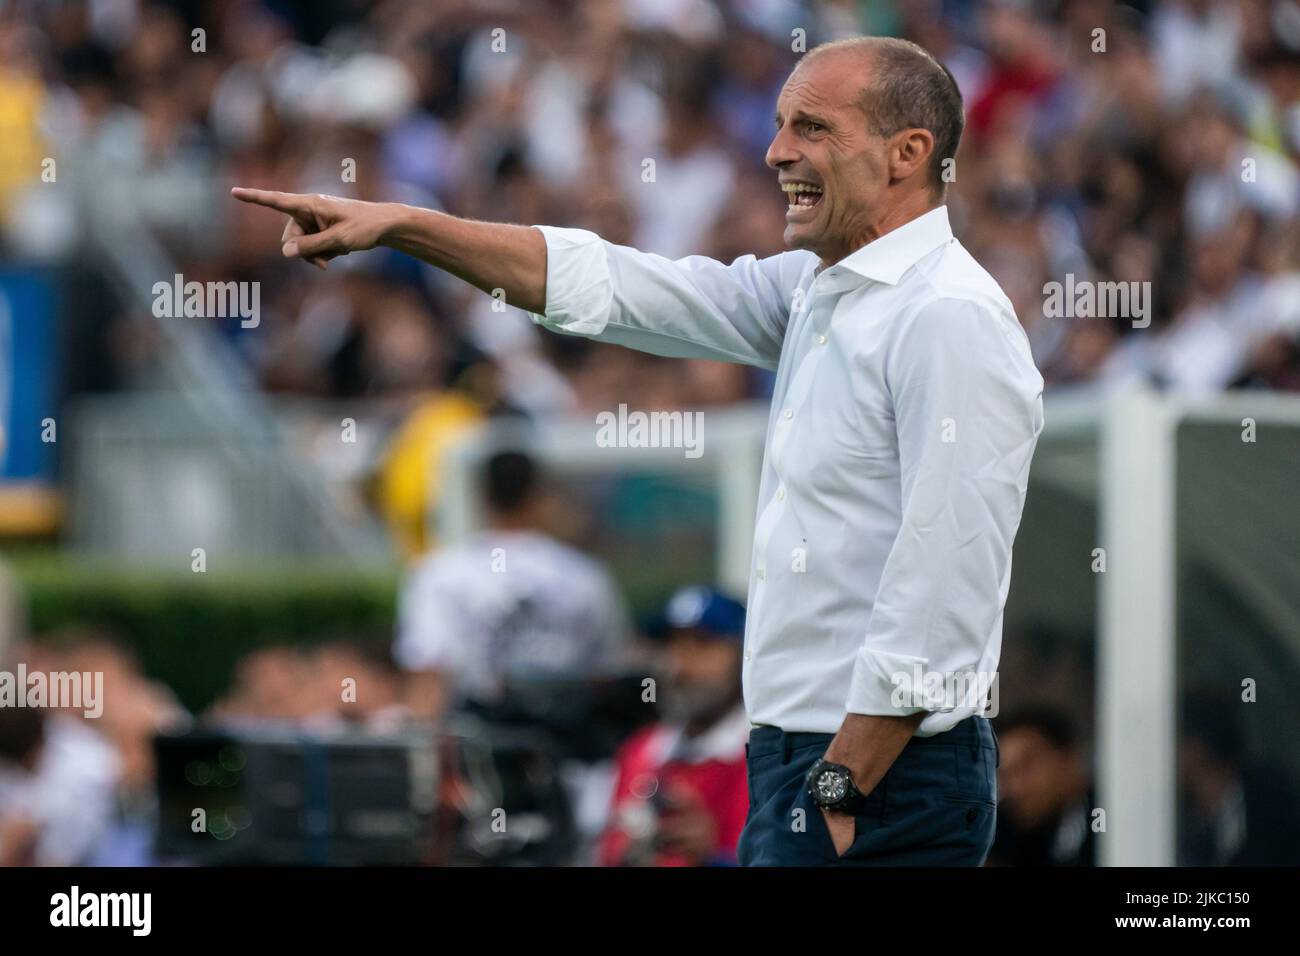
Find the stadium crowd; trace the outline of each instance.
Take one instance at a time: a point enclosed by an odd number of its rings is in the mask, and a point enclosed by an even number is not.
[[[744,369],[678,362],[538,334],[526,316],[399,256],[378,250],[321,275],[279,258],[277,218],[227,201],[229,184],[405,201],[477,218],[588,227],[607,238],[673,257],[698,253],[720,258],[780,252],[783,199],[763,162],[777,89],[802,49],[849,32],[893,33],[919,41],[951,68],[964,94],[969,122],[948,195],[958,235],[1012,297],[1049,385],[1103,386],[1131,375],[1189,391],[1244,387],[1296,388],[1300,311],[1296,157],[1300,151],[1300,11],[1288,0],[1170,0],[1122,5],[1096,0],[920,0],[890,3],[668,0],[443,0],[439,2],[35,2],[0,9],[0,111],[6,134],[0,162],[0,217],[10,258],[69,261],[81,256],[77,181],[126,197],[187,278],[261,280],[264,318],[255,330],[221,323],[268,391],[408,400],[435,384],[464,390],[482,408],[545,412],[613,407],[696,407],[764,395],[768,382]],[[1149,328],[1135,328],[1131,315],[1057,321],[1045,313],[1045,283],[1075,281],[1150,282]],[[106,315],[98,337],[122,377],[148,360],[148,341],[122,330],[128,316]],[[40,180],[42,156],[58,162],[58,184]]]
[[[764,161],[778,88],[802,50],[845,33],[893,33],[920,41],[951,69],[964,95],[969,121],[948,194],[957,235],[1011,296],[1050,389],[1103,389],[1134,377],[1181,392],[1300,387],[1300,176],[1300,16],[1291,0],[1172,0],[1119,5],[1099,0],[917,0],[905,3],[673,0],[444,0],[440,2],[106,2],[11,4],[0,10],[0,113],[6,133],[0,159],[0,232],[7,259],[60,265],[69,306],[69,393],[152,380],[163,339],[140,302],[121,299],[96,245],[158,243],[172,272],[194,281],[259,283],[261,312],[254,328],[236,316],[209,318],[269,395],[366,401],[383,434],[364,465],[377,479],[361,494],[382,513],[406,557],[424,550],[423,507],[437,492],[424,464],[473,421],[503,412],[539,416],[616,408],[699,409],[768,395],[768,373],[714,362],[674,361],[539,332],[526,314],[388,249],[352,256],[322,274],[280,258],[278,217],[228,200],[230,184],[403,201],[482,219],[577,226],[667,257],[699,253],[723,259],[780,252],[784,199]],[[1098,292],[1091,312],[1047,294],[1051,283]]]

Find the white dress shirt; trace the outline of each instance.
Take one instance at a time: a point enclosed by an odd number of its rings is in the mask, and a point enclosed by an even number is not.
[[[1008,297],[952,236],[946,209],[939,206],[822,270],[812,252],[792,251],[761,260],[747,255],[728,265],[698,255],[674,261],[605,242],[588,231],[541,227],[548,251],[545,327],[663,355],[736,361],[777,371],[761,479],[749,590],[743,680],[749,719],[788,731],[835,733],[848,713],[901,716],[926,711],[917,735],[941,733],[980,708],[979,689],[997,671],[1014,536],[1020,520],[1032,453],[1042,426],[1042,381]],[[965,694],[952,695],[956,674],[972,678]]]

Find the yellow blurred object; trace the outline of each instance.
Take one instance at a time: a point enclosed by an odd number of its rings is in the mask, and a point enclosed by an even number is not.
[[[379,503],[395,541],[405,559],[412,560],[432,546],[428,531],[428,515],[439,499],[442,482],[441,459],[452,445],[483,420],[484,414],[480,406],[460,392],[453,391],[430,396],[417,406],[398,429],[387,450],[379,472]]]
[[[18,187],[38,179],[41,174],[41,162],[46,156],[44,142],[39,129],[39,120],[45,98],[45,90],[38,78],[8,70],[0,69],[0,219],[5,215],[12,194]]]
[[[56,532],[60,527],[64,513],[63,498],[56,489],[37,483],[13,483],[0,486],[0,538],[9,537],[47,535]]]

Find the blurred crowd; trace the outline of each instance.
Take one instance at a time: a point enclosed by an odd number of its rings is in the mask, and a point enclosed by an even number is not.
[[[0,708],[0,865],[150,865],[156,862],[159,784],[154,738],[161,733],[183,734],[197,723],[165,685],[147,676],[129,645],[112,629],[75,627],[44,635],[39,642],[22,643],[0,656],[0,667],[8,673],[99,675],[101,694],[95,714],[77,706]],[[271,646],[242,657],[226,693],[198,717],[204,725],[231,729],[284,727],[326,734],[354,725],[382,733],[400,720],[399,679],[384,653],[377,655],[360,643],[338,642],[316,647]],[[354,704],[346,707],[339,690],[344,676],[365,688]]]
[[[228,320],[223,328],[268,391],[411,402],[437,388],[459,389],[482,411],[546,412],[611,407],[695,407],[764,395],[769,382],[746,369],[657,358],[539,334],[524,315],[397,255],[378,250],[323,274],[280,260],[278,217],[227,200],[230,184],[406,201],[476,218],[577,226],[667,257],[780,252],[784,202],[763,162],[777,90],[803,49],[847,33],[891,33],[919,41],[953,70],[969,116],[949,201],[960,238],[1011,295],[1049,385],[1101,385],[1135,375],[1175,389],[1297,388],[1300,285],[1297,204],[1300,200],[1300,8],[1290,0],[1058,0],[746,0],[443,0],[439,3],[282,0],[89,0],[85,3],[30,0],[0,6],[0,216],[8,258],[80,262],[84,205],[114,193],[189,279],[262,280],[264,318],[254,331]],[[1151,327],[1135,329],[1127,317],[1057,320],[1044,315],[1045,282],[1151,282]],[[150,341],[122,315],[106,315],[100,332],[113,365],[126,377],[149,359]],[[59,164],[56,183],[40,180],[44,156]]]
[[[390,249],[352,255],[323,273],[280,257],[281,217],[229,200],[231,184],[413,203],[479,219],[575,226],[664,256],[780,253],[785,202],[764,162],[778,89],[804,49],[855,32],[902,35],[923,44],[954,72],[969,114],[948,197],[957,235],[1010,295],[1050,389],[1098,390],[1136,379],[1194,395],[1231,388],[1300,389],[1300,7],[1292,0],[912,0],[442,0],[433,4],[392,0],[91,0],[81,3],[29,0],[0,5],[0,259],[59,267],[66,313],[65,393],[151,383],[172,350],[144,302],[121,295],[122,250],[152,250],[144,281],[260,282],[260,317],[251,329],[237,316],[207,318],[234,357],[276,399],[366,403],[367,432],[351,455],[338,455],[337,414],[321,415],[299,443],[352,503],[383,515],[400,553],[410,559],[428,547],[424,517],[441,479],[427,466],[466,429],[488,416],[701,408],[768,397],[769,373],[715,362],[670,360],[539,330],[527,315]],[[1126,288],[1138,296],[1085,317],[1055,313],[1048,285]]]
[[[138,866],[189,862],[160,855],[160,846],[178,843],[163,833],[160,801],[185,786],[179,778],[160,779],[155,738],[203,727],[235,734],[272,730],[307,733],[318,742],[346,729],[383,736],[408,723],[420,709],[420,672],[402,671],[364,644],[338,642],[316,648],[273,646],[245,655],[226,694],[195,720],[163,685],[147,678],[126,646],[106,632],[69,631],[17,649],[4,663],[24,662],[31,670],[103,673],[103,716],[91,720],[75,709],[0,708],[0,865]],[[736,844],[748,810],[745,747],[750,727],[741,702],[739,668],[744,611],[735,601],[709,587],[691,587],[674,594],[654,631],[649,671],[662,676],[665,696],[656,719],[624,735],[614,751],[582,763],[583,774],[571,777],[565,812],[577,826],[556,860],[602,866],[734,866]],[[1300,822],[1294,813],[1298,792],[1283,773],[1247,759],[1232,706],[1195,695],[1188,701],[1179,754],[1180,813],[1177,863],[1196,866],[1295,865],[1300,848]],[[988,866],[1096,866],[1108,824],[1093,782],[1090,750],[1069,710],[1054,704],[1030,704],[993,720],[1000,749],[998,827]],[[345,680],[357,689],[351,699],[338,691]],[[495,801],[519,799],[520,793],[494,793]],[[185,809],[199,797],[180,793]]]

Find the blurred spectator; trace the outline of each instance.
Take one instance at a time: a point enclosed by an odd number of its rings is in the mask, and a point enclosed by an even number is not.
[[[1179,742],[1178,775],[1181,795],[1178,864],[1194,866],[1294,866],[1300,863],[1300,820],[1296,813],[1300,794],[1282,766],[1260,764],[1250,758],[1234,707],[1251,706],[1200,689],[1187,693],[1182,704],[1182,731]]]
[[[329,732],[354,727],[375,730],[392,729],[403,720],[401,679],[389,660],[386,644],[334,641],[316,647],[270,646],[249,653],[238,661],[233,684],[205,715],[207,719],[233,729],[269,725]]]
[[[310,675],[305,654],[295,647],[273,646],[259,649],[243,656],[237,663],[234,681],[223,697],[214,704],[206,716],[220,723],[234,726],[259,723],[294,724],[303,723],[318,712],[320,701],[319,694],[304,693]]]
[[[387,642],[361,642],[334,641],[317,648],[311,654],[309,669],[322,689],[322,698],[329,701],[336,720],[345,724],[380,732],[397,728],[406,717],[401,676],[392,663]]]
[[[117,790],[122,778],[122,761],[107,741],[76,716],[36,708],[0,707],[0,865],[44,865],[66,866],[90,863],[113,827]]]
[[[997,832],[989,860],[989,865],[1036,866],[1093,866],[1096,862],[1096,835],[1092,828],[1094,803],[1084,756],[1073,723],[1065,711],[1052,707],[1036,707],[1000,718],[995,723],[1000,755],[998,783],[999,807]]]
[[[34,865],[43,832],[31,800],[24,792],[35,769],[44,744],[44,713],[36,709],[2,708],[0,712],[0,866]]]
[[[453,390],[429,395],[419,402],[394,432],[385,451],[378,476],[378,498],[396,549],[405,560],[414,561],[434,543],[430,532],[430,514],[436,512],[442,489],[442,475],[439,464],[449,449],[483,418],[483,407],[463,392]]]
[[[14,745],[8,774],[0,773],[0,814],[27,820],[34,829],[33,861],[40,864],[145,865],[152,862],[151,846],[156,817],[153,739],[156,733],[181,728],[189,719],[167,688],[145,677],[133,655],[112,637],[94,631],[72,628],[46,635],[40,643],[20,647],[14,658],[25,662],[29,672],[90,674],[102,684],[101,714],[88,718],[80,708],[25,711],[0,707],[0,719],[16,720],[19,734],[38,734],[38,743],[21,756]],[[36,713],[40,718],[36,724],[24,724],[20,713]]]
[[[416,714],[432,718],[463,697],[493,702],[505,677],[535,675],[573,676],[615,673],[625,664],[630,633],[626,612],[611,576],[596,561],[548,535],[548,501],[532,458],[509,450],[495,454],[486,462],[482,480],[489,528],[472,540],[432,553],[412,571],[403,587],[394,655],[400,666],[413,674],[411,706]]]
[[[710,587],[687,587],[674,594],[665,610],[662,624],[665,664],[663,702],[666,719],[639,732],[621,748],[616,758],[616,780],[608,827],[600,843],[602,865],[734,865],[737,842],[749,808],[745,757],[750,728],[741,697],[740,660],[744,631],[744,607]]]

